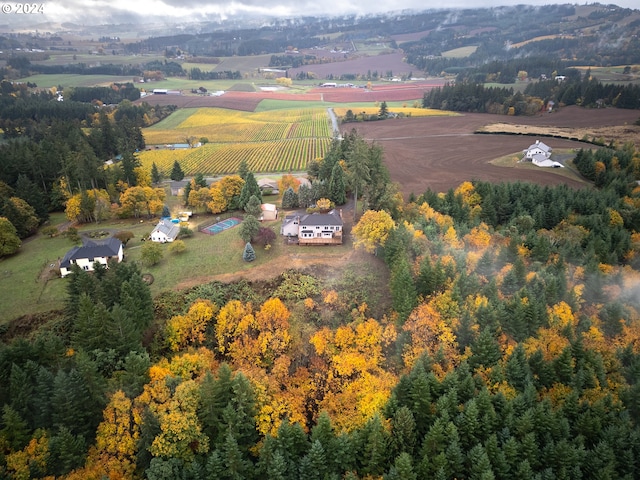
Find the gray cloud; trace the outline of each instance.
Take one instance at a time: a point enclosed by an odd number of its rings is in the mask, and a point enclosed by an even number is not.
[[[401,0],[391,3],[366,0],[346,0],[339,2],[323,2],[316,0],[158,0],[68,0],[63,2],[55,0],[44,3],[45,14],[26,19],[16,19],[30,22],[34,25],[43,21],[80,23],[85,25],[148,22],[158,22],[167,23],[223,19],[252,15],[283,18],[305,16],[317,16],[360,15],[408,10],[420,11],[437,8],[479,8],[476,0],[450,0],[444,3],[431,0]],[[483,3],[481,7],[489,7],[522,4],[539,6],[549,4],[549,0],[489,0]],[[624,8],[637,8],[637,0],[621,0],[615,3]]]

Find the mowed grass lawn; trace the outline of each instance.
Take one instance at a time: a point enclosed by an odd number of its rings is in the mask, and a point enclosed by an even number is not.
[[[165,289],[172,289],[184,282],[189,283],[197,279],[247,270],[263,264],[276,258],[282,254],[282,240],[279,235],[280,227],[280,222],[268,222],[263,225],[274,229],[277,235],[277,239],[269,250],[265,250],[262,246],[254,245],[256,260],[252,262],[246,262],[242,259],[245,243],[239,236],[240,229],[239,225],[214,235],[205,234],[196,230],[196,222],[201,223],[208,219],[214,224],[216,216],[210,215],[200,215],[190,225],[193,231],[193,237],[183,239],[187,250],[178,254],[170,252],[170,244],[160,244],[163,254],[162,260],[157,264],[150,267],[142,265],[142,249],[145,243],[141,239],[142,235],[146,234],[148,229],[136,227],[139,234],[132,229],[136,235],[135,239],[129,242],[125,251],[126,260],[138,263],[143,273],[150,273],[155,277],[151,289],[154,296]]]
[[[49,238],[39,235],[29,241],[24,242],[18,253],[0,260],[0,315],[0,324],[22,315],[30,313],[38,313],[62,308],[64,304],[65,282],[57,278],[46,281],[46,274],[51,264],[56,264],[73,245],[68,239],[61,237]]]
[[[148,267],[141,264],[143,237],[149,235],[158,219],[132,220],[121,220],[81,226],[79,232],[128,230],[132,232],[135,236],[124,249],[125,261],[139,263],[142,273],[150,273],[155,277],[151,289],[153,297],[162,291],[211,281],[215,275],[231,274],[250,270],[273,261],[275,275],[291,264],[291,259],[320,254],[324,257],[331,256],[341,256],[351,248],[346,245],[318,250],[311,247],[300,247],[296,245],[285,245],[279,233],[281,221],[262,223],[276,232],[276,238],[269,250],[255,244],[256,260],[249,263],[242,259],[245,244],[239,235],[239,225],[215,235],[210,235],[196,231],[196,226],[206,221],[215,222],[216,217],[212,215],[199,215],[190,223],[194,232],[192,237],[184,239],[186,250],[179,254],[169,252],[170,244],[160,244],[163,254],[161,261],[154,266]],[[40,313],[63,308],[68,280],[54,276],[46,280],[51,264],[56,264],[75,245],[68,239],[61,236],[49,238],[39,234],[22,245],[19,254],[0,260],[0,325],[23,315]],[[59,223],[65,219],[58,213],[54,219]]]

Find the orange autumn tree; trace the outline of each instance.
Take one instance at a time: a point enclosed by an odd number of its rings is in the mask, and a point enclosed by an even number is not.
[[[218,310],[217,306],[208,300],[198,300],[190,307],[188,312],[184,315],[178,315],[171,318],[167,323],[165,335],[167,344],[172,351],[178,351],[190,345],[195,346],[199,346],[205,339],[205,331],[208,324]]]
[[[278,356],[284,353],[288,347],[291,340],[289,329],[290,312],[279,298],[273,298],[266,301],[254,315],[250,304],[245,305],[236,300],[231,301],[222,307],[218,315],[215,331],[219,351],[229,356],[236,366],[252,366],[270,367]]]
[[[403,326],[403,330],[409,334],[411,340],[405,347],[403,354],[404,363],[409,369],[419,357],[426,353],[433,357],[439,352],[442,353],[446,362],[446,366],[434,365],[434,370],[440,377],[459,364],[460,358],[456,337],[451,326],[445,320],[431,302],[423,303],[414,309]]]
[[[352,231],[356,238],[354,244],[355,248],[363,248],[370,253],[374,253],[378,247],[384,245],[392,229],[395,228],[395,223],[387,211],[380,211],[368,210],[363,215],[358,222],[353,228]]]
[[[266,366],[272,364],[276,358],[285,352],[291,341],[291,337],[289,331],[289,319],[291,314],[282,301],[278,298],[271,298],[264,303],[256,315],[256,322],[258,330],[257,342],[260,348],[262,364]]]
[[[239,175],[230,175],[224,177],[210,186],[209,190],[210,200],[207,204],[207,208],[214,214],[226,211],[233,206],[234,197],[235,198],[239,197],[245,182]]]
[[[292,188],[294,192],[297,192],[300,186],[301,181],[290,174],[284,174],[278,182],[279,192],[283,192],[289,188]]]
[[[132,477],[136,467],[137,444],[140,434],[140,426],[136,424],[133,416],[132,401],[119,389],[112,396],[108,404],[103,411],[103,420],[98,427],[96,435],[96,443],[89,451],[85,468],[75,472],[78,478],[86,479],[91,478],[127,479]]]
[[[394,375],[384,369],[384,360],[383,348],[395,339],[395,328],[391,325],[383,326],[373,318],[337,328],[335,332],[325,327],[314,334],[310,340],[320,358],[324,361],[325,365],[321,367],[323,379],[320,383],[323,387],[324,394],[318,405],[320,410],[328,411],[337,429],[349,431],[361,425],[385,404],[397,379]]]

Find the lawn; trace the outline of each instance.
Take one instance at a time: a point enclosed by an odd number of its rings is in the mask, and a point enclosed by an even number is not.
[[[565,164],[567,168],[545,168],[537,166],[528,161],[521,162],[522,153],[518,152],[498,158],[489,162],[490,164],[501,167],[535,170],[543,169],[553,174],[580,181],[587,185],[591,184],[580,176],[575,169],[572,161],[575,156],[575,151],[567,149],[554,149],[552,160],[558,160]]]
[[[68,239],[61,237],[49,238],[39,235],[24,242],[18,253],[12,256],[0,260],[0,291],[2,291],[2,300],[0,304],[0,323],[5,322],[18,316],[29,313],[38,313],[62,308],[65,294],[65,282],[55,277],[47,281],[47,272],[51,264],[57,263],[73,245]]]
[[[196,226],[207,220],[215,222],[214,215],[199,215],[190,223],[194,231],[192,238],[185,238],[186,250],[180,254],[169,253],[170,244],[161,245],[164,254],[162,260],[153,267],[140,266],[143,273],[152,273],[154,280],[151,289],[153,297],[164,290],[211,280],[213,276],[246,272],[256,268],[263,276],[271,271],[260,267],[272,262],[275,269],[284,270],[293,260],[319,254],[323,257],[343,256],[351,247],[346,245],[319,250],[312,248],[284,244],[279,234],[280,221],[266,222],[262,225],[275,229],[277,237],[270,249],[254,246],[257,259],[249,264],[241,259],[245,244],[239,236],[239,226],[215,235],[210,235],[195,231]],[[19,254],[0,260],[0,289],[3,299],[0,303],[0,322],[6,322],[22,315],[38,313],[64,308],[67,280],[52,276],[47,282],[45,272],[49,271],[51,264],[57,263],[73,245],[70,240],[61,236],[49,238],[39,234],[23,244]],[[101,230],[117,231],[122,230],[132,231],[134,237],[124,249],[125,262],[141,262],[142,237],[148,235],[157,223],[157,219],[115,220],[98,224],[83,225],[78,229],[80,233]],[[59,213],[51,223],[55,224],[65,220]]]
[[[282,254],[282,241],[277,241],[268,251],[259,246],[254,246],[256,253],[256,260],[250,263],[244,262],[242,258],[245,242],[239,237],[239,225],[215,235],[211,235],[195,231],[192,237],[184,239],[186,250],[179,254],[173,254],[169,252],[170,244],[161,244],[164,254],[162,259],[157,265],[150,267],[141,267],[144,273],[151,273],[155,280],[151,287],[153,296],[164,290],[170,289],[181,283],[197,277],[207,277],[251,269],[270,261]],[[135,240],[131,241],[125,250],[127,261],[141,262],[142,247],[144,243],[138,234]],[[279,235],[279,222],[270,222],[264,226],[272,226]],[[214,223],[215,217],[209,215],[197,217],[196,222],[202,222],[209,216]]]

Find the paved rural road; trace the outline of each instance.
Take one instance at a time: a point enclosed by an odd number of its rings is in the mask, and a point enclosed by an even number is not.
[[[327,112],[331,120],[333,128],[333,136],[335,137],[339,137],[340,133],[339,129],[337,116],[336,116],[334,111],[333,108],[327,108]]]

